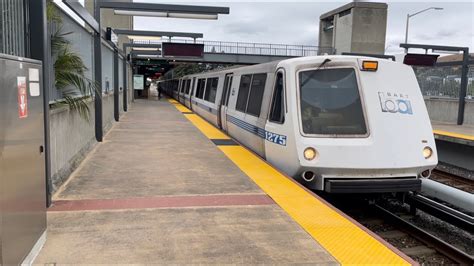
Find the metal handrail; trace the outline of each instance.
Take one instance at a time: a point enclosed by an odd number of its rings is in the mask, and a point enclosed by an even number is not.
[[[142,44],[155,44],[171,42],[175,43],[196,44],[204,44],[204,52],[209,53],[239,54],[252,55],[281,56],[289,57],[310,56],[325,53],[332,54],[335,50],[331,47],[322,47],[307,45],[274,44],[266,43],[250,43],[238,42],[216,41],[195,40],[177,39],[164,39],[159,41],[145,40],[136,41],[133,43]]]

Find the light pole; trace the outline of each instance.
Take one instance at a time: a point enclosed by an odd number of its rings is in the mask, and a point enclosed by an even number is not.
[[[408,39],[409,21],[410,18],[421,13],[431,10],[443,10],[443,8],[437,7],[431,7],[427,8],[412,14],[407,14],[406,28],[405,39],[405,43],[407,43]],[[405,49],[405,53],[407,53],[408,49],[406,47]]]

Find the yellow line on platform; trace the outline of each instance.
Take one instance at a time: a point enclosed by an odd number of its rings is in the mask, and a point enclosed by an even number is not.
[[[218,146],[218,148],[248,176],[295,221],[338,261],[343,264],[409,265],[409,263],[365,231],[285,176],[250,151],[240,146]],[[204,135],[211,139],[229,137],[195,114],[185,115]]]
[[[184,106],[179,104],[175,104],[175,107],[181,112],[192,112],[191,110]]]
[[[185,114],[185,117],[195,126],[207,137],[210,139],[230,139],[227,135],[206,121],[197,115],[195,114]],[[169,99],[169,102],[173,104],[179,111],[184,112],[192,112],[192,111],[175,100],[173,99]]]
[[[204,135],[210,139],[230,139],[228,136],[200,117],[198,115],[194,114],[185,114],[185,117],[195,125]]]
[[[433,133],[439,135],[451,137],[456,138],[464,139],[474,141],[474,136],[472,135],[468,135],[451,132],[440,130],[433,130]]]

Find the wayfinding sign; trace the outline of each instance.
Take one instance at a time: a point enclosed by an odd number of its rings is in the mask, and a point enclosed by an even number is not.
[[[133,77],[133,88],[136,90],[144,90],[144,75],[140,75],[136,74]]]

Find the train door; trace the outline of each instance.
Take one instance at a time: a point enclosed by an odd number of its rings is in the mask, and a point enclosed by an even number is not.
[[[195,76],[192,80],[192,83],[190,91],[189,98],[190,103],[189,104],[190,110],[192,110],[192,100],[194,92],[195,82],[196,84],[195,80],[196,82],[196,78]]]
[[[291,130],[288,126],[288,121],[285,125],[285,118],[287,111],[285,87],[285,73],[283,69],[279,69],[275,75],[275,79],[268,118],[265,128],[265,156],[267,160],[276,165],[286,165],[287,156],[282,156],[282,154],[287,154],[288,150],[292,150],[288,143],[288,137],[292,134]]]
[[[232,85],[233,75],[234,74],[230,73],[225,76],[224,84],[221,97],[221,101],[218,108],[218,122],[219,128],[224,129],[222,130],[227,131],[227,121],[226,117],[227,111],[227,107],[229,99],[231,89]]]
[[[182,99],[183,99],[183,89],[185,81],[184,79],[180,79],[178,85],[178,102],[183,103],[184,103]]]

